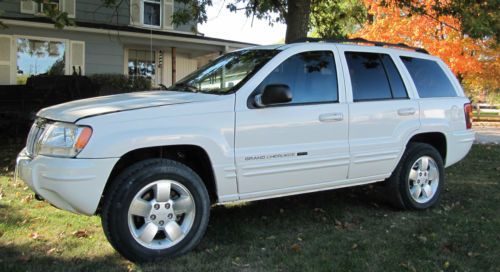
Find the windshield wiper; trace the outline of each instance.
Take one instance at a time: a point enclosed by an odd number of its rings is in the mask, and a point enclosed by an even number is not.
[[[175,84],[171,89],[180,89],[192,92],[198,92],[199,90],[196,86],[185,83],[177,83],[179,84]]]

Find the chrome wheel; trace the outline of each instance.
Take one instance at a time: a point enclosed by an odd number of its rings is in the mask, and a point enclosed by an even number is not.
[[[437,164],[435,160],[428,156],[423,156],[415,161],[410,170],[408,181],[408,186],[410,194],[413,200],[418,203],[426,203],[432,199],[437,191],[439,183],[439,169]]]
[[[128,224],[130,232],[137,242],[146,248],[160,250],[169,248],[182,241],[192,227],[195,217],[195,203],[193,197],[187,188],[177,181],[171,180],[159,180],[149,184],[140,190],[134,197],[128,209]]]

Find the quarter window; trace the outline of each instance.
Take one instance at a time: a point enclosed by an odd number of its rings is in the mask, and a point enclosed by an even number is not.
[[[265,87],[270,84],[284,84],[289,86],[292,93],[292,101],[288,104],[299,104],[329,102],[338,102],[338,90],[337,75],[333,53],[329,51],[313,51],[297,54],[287,59],[265,78],[258,88],[258,92],[262,92]]]
[[[395,99],[408,98],[406,89],[399,73],[390,56],[385,54],[358,52],[347,52],[345,53],[350,75],[354,101],[363,101],[376,100]]]
[[[443,70],[436,61],[407,57],[401,57],[402,60],[409,72],[416,86],[418,93],[421,98],[434,97],[456,97],[457,94],[451,82]]]

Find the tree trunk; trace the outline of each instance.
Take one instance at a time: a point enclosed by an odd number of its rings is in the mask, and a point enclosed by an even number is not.
[[[288,0],[288,12],[285,18],[287,25],[286,35],[285,42],[288,43],[292,42],[298,39],[307,37],[307,34],[309,26],[311,6],[311,0]]]

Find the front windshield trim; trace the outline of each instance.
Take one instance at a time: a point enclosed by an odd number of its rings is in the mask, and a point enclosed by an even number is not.
[[[265,65],[281,51],[276,49],[244,49],[225,54],[221,56],[185,77],[175,84],[168,88],[170,90],[189,92],[198,92],[206,94],[223,95],[233,94],[239,89]],[[220,64],[221,60],[236,55],[243,55],[250,52],[260,52],[267,53],[267,55],[259,56],[263,59],[255,64],[252,69],[248,71],[246,75],[233,86],[229,87],[226,89],[218,88],[220,89],[203,90],[193,84],[188,82],[193,80],[212,66],[215,66],[214,72],[228,64],[228,62]],[[220,84],[224,84],[223,80]],[[218,64],[220,67],[216,68]]]

